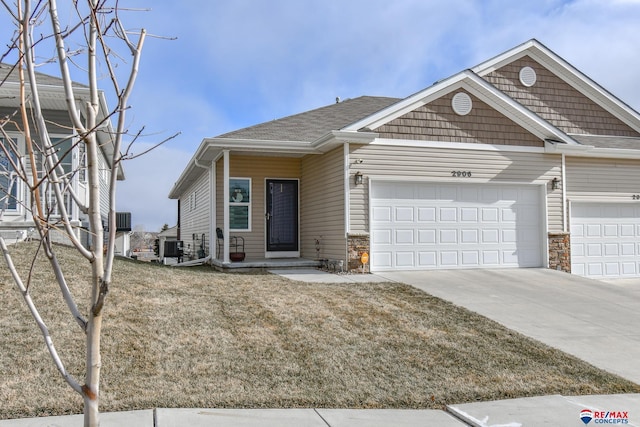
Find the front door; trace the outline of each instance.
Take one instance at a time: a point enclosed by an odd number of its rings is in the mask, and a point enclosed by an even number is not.
[[[269,179],[266,181],[267,187],[266,214],[266,241],[267,256],[299,256],[298,221],[298,180],[274,179]]]

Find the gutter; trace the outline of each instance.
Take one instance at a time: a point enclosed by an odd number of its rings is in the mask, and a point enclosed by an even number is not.
[[[631,149],[599,148],[589,145],[569,145],[553,140],[545,140],[545,152],[551,154],[565,154],[569,156],[582,157],[610,158],[625,159],[640,159],[640,150]]]

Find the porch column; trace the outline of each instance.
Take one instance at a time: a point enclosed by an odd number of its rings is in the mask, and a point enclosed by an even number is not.
[[[217,258],[216,231],[217,218],[216,215],[216,158],[211,163],[209,173],[209,195],[210,199],[209,212],[209,253],[212,261]]]
[[[223,232],[224,236],[223,243],[223,263],[230,263],[229,248],[230,223],[229,218],[230,191],[229,190],[230,173],[229,150],[224,150],[223,153]]]

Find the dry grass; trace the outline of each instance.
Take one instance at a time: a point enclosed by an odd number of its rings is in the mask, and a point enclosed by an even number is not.
[[[107,303],[103,337],[102,411],[111,411],[161,407],[285,407],[440,408],[444,404],[547,394],[587,394],[640,392],[640,387],[508,330],[491,321],[402,284],[305,284],[270,275],[234,275],[215,273],[208,269],[176,269],[120,260],[116,264],[114,283]],[[82,400],[65,385],[48,358],[38,332],[4,266],[0,270],[0,418],[75,413],[82,412]],[[65,311],[43,261],[39,258],[31,291],[38,302],[51,301],[42,310],[69,370],[79,375],[83,368],[83,337]],[[69,249],[60,248],[60,257],[78,298],[86,294],[85,264]],[[33,244],[22,244],[12,247],[15,261],[25,270]]]

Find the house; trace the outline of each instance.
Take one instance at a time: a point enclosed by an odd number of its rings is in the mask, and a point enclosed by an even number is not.
[[[443,80],[406,98],[360,97],[203,140],[168,196],[178,200],[180,237],[188,245],[192,236],[205,235],[215,265],[231,267],[229,238],[218,255],[211,243],[217,227],[226,236],[243,236],[247,260],[284,257],[341,260],[350,271],[361,267],[362,254],[367,253],[370,271],[438,269],[546,267],[591,277],[640,277],[640,114],[539,42],[532,39],[504,53]]]
[[[86,203],[88,199],[88,184],[85,166],[86,158],[83,144],[74,144],[77,140],[67,109],[62,79],[41,73],[36,73],[41,103],[52,142],[60,159],[60,164],[65,173],[69,174],[70,184],[78,198]],[[31,206],[28,190],[24,184],[16,179],[4,150],[0,150],[0,235],[9,241],[20,240],[29,237],[38,237],[34,231],[34,224],[29,210]],[[19,83],[17,71],[12,65],[0,64],[0,125],[5,130],[0,135],[0,141],[2,145],[8,144],[8,137],[15,143],[21,155],[26,155],[25,140],[23,133],[19,131],[21,124],[19,110]],[[111,124],[104,116],[109,113],[104,93],[100,92],[100,103],[99,120],[104,120],[106,131],[98,131],[98,137],[102,154],[99,158],[101,172],[100,183],[104,195],[101,201],[101,209],[104,224],[107,225],[108,207],[108,199],[107,195],[111,161],[114,148],[110,138]],[[70,195],[66,195],[66,208],[70,215],[73,227],[80,241],[88,247],[92,244],[88,226],[87,214],[82,213]],[[128,250],[128,233],[131,227],[131,213],[119,213],[117,218],[118,250],[125,254]],[[53,191],[44,183],[40,189],[47,215],[54,220],[59,214],[59,208],[54,202]],[[74,82],[74,90],[79,112],[85,111],[81,107],[89,98],[89,87]],[[52,230],[52,240],[63,243],[69,242],[64,232]],[[39,145],[39,138],[36,126],[31,122],[31,134],[35,144]],[[119,181],[124,179],[124,172],[121,165],[117,168]],[[37,158],[36,162],[42,162],[41,158]],[[35,155],[40,156],[36,148]]]

